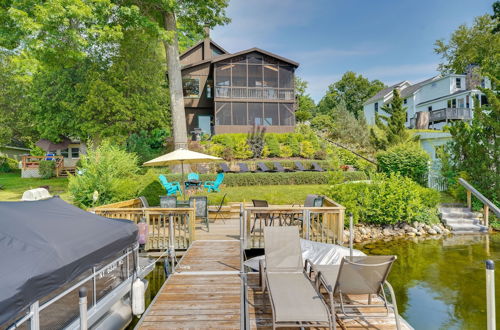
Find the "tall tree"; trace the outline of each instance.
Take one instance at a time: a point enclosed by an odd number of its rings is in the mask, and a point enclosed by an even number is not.
[[[351,71],[349,71],[344,74],[340,80],[330,85],[326,94],[321,100],[318,105],[318,112],[325,114],[329,114],[335,108],[340,104],[344,104],[346,109],[358,119],[362,111],[364,102],[369,98],[385,87],[385,86],[381,81],[377,80],[370,81],[366,78]]]
[[[442,57],[443,61],[439,66],[439,70],[444,73],[464,73],[468,65],[473,64],[479,65],[482,69],[487,71],[496,77],[500,77],[500,34],[497,30],[499,25],[499,19],[498,15],[484,15],[475,18],[472,26],[460,25],[452,34],[448,42],[442,39],[435,42],[435,46],[434,51]]]
[[[375,118],[376,126],[380,131],[378,132],[371,128],[370,135],[372,143],[376,149],[381,149],[385,150],[386,148],[409,140],[409,134],[405,127],[407,107],[403,107],[403,100],[400,96],[399,90],[394,89],[392,99],[390,103],[383,106],[381,108],[388,116],[375,113]]]
[[[296,120],[299,122],[303,122],[309,120],[313,117],[315,110],[316,105],[315,105],[314,101],[307,92],[308,82],[296,76],[295,83],[296,97],[297,101]]]

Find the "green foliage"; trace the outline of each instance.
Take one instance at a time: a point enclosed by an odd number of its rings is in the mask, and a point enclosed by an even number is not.
[[[152,182],[148,184],[145,188],[140,191],[139,190],[138,196],[144,196],[148,202],[150,206],[159,206],[160,204],[160,196],[166,195],[165,190],[165,189],[158,180],[153,180]]]
[[[410,137],[405,125],[406,121],[406,114],[407,108],[403,106],[403,100],[400,96],[399,90],[395,89],[393,91],[393,96],[391,102],[380,108],[390,116],[380,115],[379,113],[375,113],[375,120],[377,128],[383,133],[379,134],[372,128],[370,131],[371,139],[372,143],[375,148],[384,150],[391,146],[402,143],[407,142]],[[382,122],[383,119],[386,123]]]
[[[162,129],[154,129],[151,131],[147,131],[143,130],[138,133],[131,134],[126,142],[126,148],[127,152],[133,152],[137,154],[139,162],[143,163],[156,157],[160,156],[164,151],[164,145],[169,134],[166,130]]]
[[[247,141],[248,144],[252,153],[253,158],[258,158],[262,157],[263,151],[265,144],[264,133],[265,135],[265,127],[257,127],[253,126],[252,131],[248,134]]]
[[[331,114],[332,110],[342,104],[346,106],[347,111],[353,114],[357,118],[361,117],[364,102],[386,86],[378,80],[369,81],[369,80],[361,75],[357,75],[353,72],[349,71],[344,74],[340,80],[330,85],[326,94],[321,100],[318,105],[318,112],[324,114]]]
[[[106,204],[135,197],[138,189],[137,174],[139,169],[137,165],[137,156],[129,153],[112,144],[106,140],[98,147],[94,149],[92,146],[88,149],[88,154],[81,157],[81,165],[78,169],[83,172],[82,174],[70,177],[68,187],[70,193],[73,197],[76,204],[86,206],[94,206]],[[98,196],[97,200],[94,204],[93,195],[97,190]]]
[[[360,222],[376,224],[393,224],[401,222],[423,221],[429,223],[436,220],[436,213],[435,208],[439,202],[440,197],[438,192],[431,189],[422,187],[409,178],[403,177],[397,174],[392,174],[389,176],[381,175],[373,176],[371,183],[348,183],[332,185],[328,190],[327,195],[337,202],[346,207],[346,212],[352,212],[356,222]]]
[[[273,134],[267,134],[265,138],[266,144],[268,146],[269,150],[269,156],[272,157],[279,157],[281,152],[279,143],[275,135]]]
[[[49,179],[55,176],[55,162],[50,160],[41,160],[39,166],[39,173],[41,178],[45,179]]]
[[[300,155],[304,158],[313,158],[314,152],[315,154],[315,149],[313,148],[313,144],[309,141],[302,141],[300,145]]]
[[[281,145],[280,148],[280,152],[279,156],[282,158],[288,158],[292,156],[293,155],[293,151],[290,146],[285,145]]]
[[[429,155],[422,149],[418,143],[407,143],[405,144],[401,144],[390,148],[386,151],[381,151],[376,154],[378,164],[381,171],[387,174],[394,173],[398,173],[403,176],[408,177],[419,183],[424,184],[426,181],[426,175],[428,172],[428,163],[430,159]]]
[[[218,144],[209,143],[207,148],[206,151],[209,154],[217,157],[221,157],[225,156],[224,155],[225,146]],[[224,159],[231,159],[229,158],[228,158],[224,157]]]
[[[14,159],[10,158],[6,156],[0,155],[0,173],[8,173],[14,171],[18,169],[18,162]]]
[[[295,86],[297,103],[297,109],[295,113],[296,120],[299,122],[304,122],[311,119],[315,110],[316,105],[315,105],[314,101],[306,91],[308,84],[307,82],[303,80],[296,76],[295,82]]]
[[[251,158],[253,154],[246,140],[239,140],[236,144],[233,151],[233,157],[237,159],[246,159]]]
[[[319,115],[314,117],[311,121],[311,127],[321,132],[327,132],[327,133],[331,132],[334,128],[334,123],[331,115],[329,114],[322,114],[324,115]]]
[[[331,175],[327,172],[297,172],[293,173],[226,173],[223,184],[229,187],[248,186],[284,185],[323,184],[328,183]],[[366,180],[366,175],[362,172],[340,172],[342,177],[342,182],[361,180]],[[200,181],[215,180],[216,174],[200,174]],[[166,176],[169,181],[181,181],[181,174],[167,174]]]
[[[370,149],[370,136],[368,128],[365,121],[364,116],[360,116],[358,119],[342,105],[340,105],[332,111],[333,125],[332,130],[328,132],[330,137],[344,145],[351,146],[356,150],[361,149]]]

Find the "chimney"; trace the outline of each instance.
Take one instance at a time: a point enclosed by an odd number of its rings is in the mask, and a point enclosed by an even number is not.
[[[203,60],[206,60],[212,58],[212,54],[210,46],[210,28],[207,26],[205,26],[204,29],[205,36],[203,44]]]

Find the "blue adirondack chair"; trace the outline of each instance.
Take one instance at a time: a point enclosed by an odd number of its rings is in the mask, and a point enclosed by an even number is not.
[[[215,181],[207,181],[204,183],[204,187],[208,189],[208,192],[220,192],[219,187],[222,183],[224,178],[224,173],[218,173]]]
[[[201,185],[201,182],[195,183],[192,181],[199,181],[199,174],[192,172],[193,173],[189,173],[187,177],[187,181],[185,183],[185,188],[188,189],[192,187],[196,187]]]
[[[182,190],[180,186],[179,182],[168,182],[167,178],[163,175],[159,175],[159,178],[160,182],[164,187],[168,196],[175,195],[178,193],[181,195],[182,195]]]

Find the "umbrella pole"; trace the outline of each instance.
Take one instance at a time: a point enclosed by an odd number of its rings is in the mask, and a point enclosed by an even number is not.
[[[183,160],[181,160],[181,188],[183,191],[183,197],[184,201],[186,199],[185,194],[186,194],[184,178],[184,169]]]

